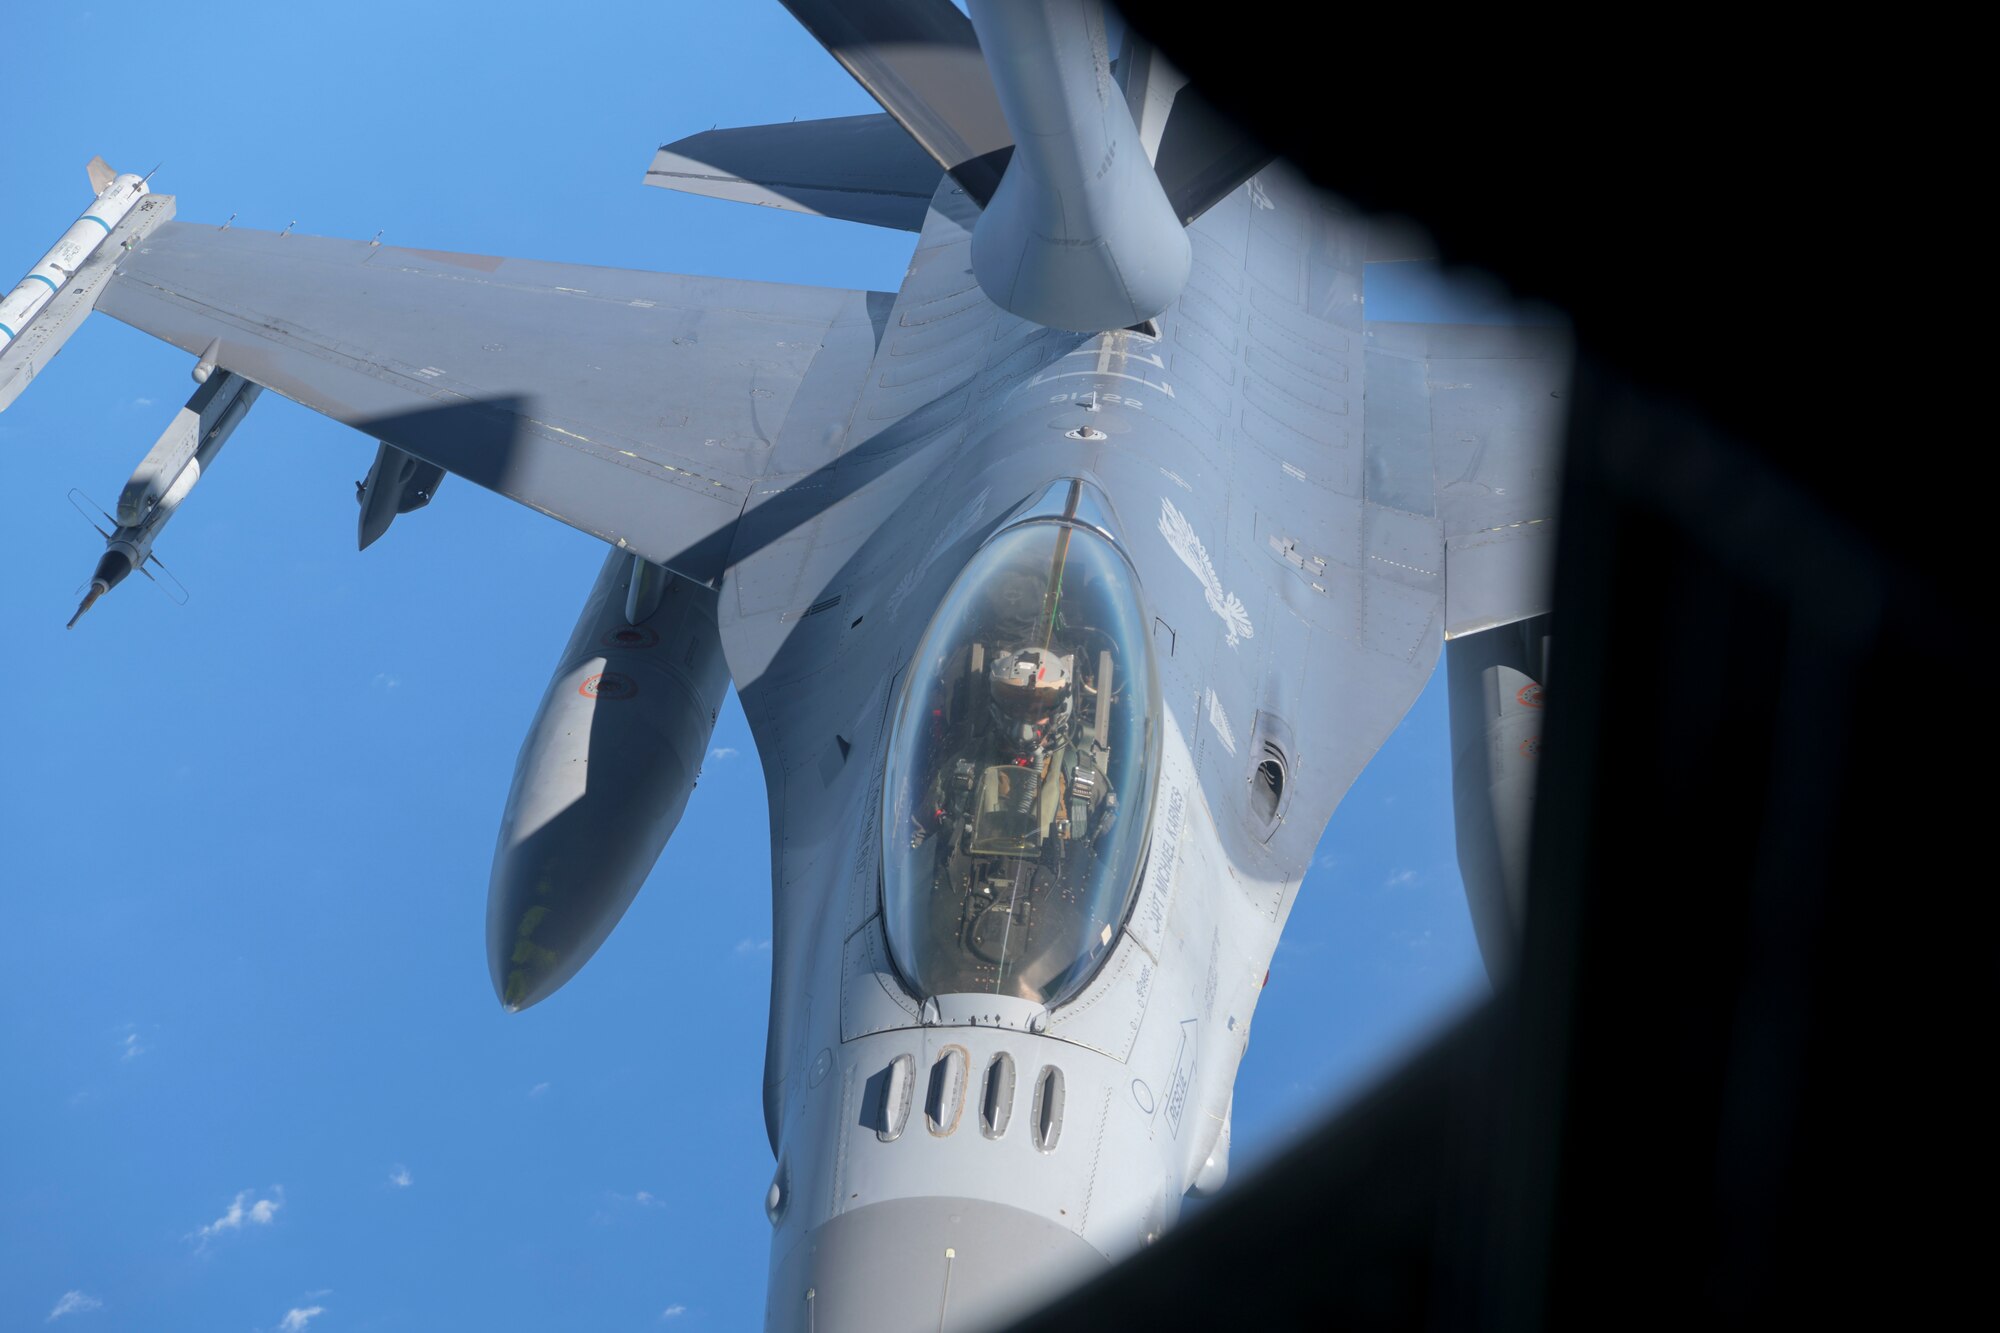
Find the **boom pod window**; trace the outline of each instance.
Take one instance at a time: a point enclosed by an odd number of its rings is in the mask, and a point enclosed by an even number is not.
[[[883,896],[890,951],[905,981],[921,996],[974,993],[1012,996],[1055,1006],[1082,988],[1111,949],[1135,891],[1144,851],[1158,746],[1155,674],[1134,571],[1112,542],[1090,527],[1060,518],[1032,520],[1001,532],[976,552],[949,590],[920,643],[899,705],[888,751],[884,807]]]

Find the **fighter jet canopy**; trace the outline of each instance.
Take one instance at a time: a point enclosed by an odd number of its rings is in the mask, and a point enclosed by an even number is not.
[[[1151,809],[1158,743],[1155,672],[1133,569],[1103,532],[1068,518],[1037,518],[1002,531],[977,551],[946,594],[917,651],[901,693],[886,761],[882,891],[890,951],[903,978],[918,995],[1002,994],[1055,1006],[1080,990],[1112,948],[1138,883]]]

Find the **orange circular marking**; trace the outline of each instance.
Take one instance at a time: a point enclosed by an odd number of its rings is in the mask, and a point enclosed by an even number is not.
[[[1528,738],[1521,742],[1519,750],[1523,757],[1532,759],[1538,757],[1541,749],[1541,737],[1537,735]]]
[[[613,671],[588,676],[579,687],[579,694],[589,699],[621,700],[635,697],[638,692],[637,684],[628,676]]]
[[[1532,682],[1517,691],[1517,702],[1524,707],[1533,708],[1540,708],[1544,706],[1544,688],[1541,684]]]

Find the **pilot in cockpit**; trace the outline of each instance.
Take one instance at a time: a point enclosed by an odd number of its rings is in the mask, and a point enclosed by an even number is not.
[[[979,889],[982,876],[1013,873],[1009,866],[985,863],[990,858],[1035,862],[1064,878],[1074,859],[1094,855],[1095,845],[1109,828],[1116,806],[1106,776],[1111,654],[1101,653],[1095,680],[1079,681],[1074,654],[1048,646],[1001,648],[988,658],[985,645],[974,643],[962,663],[959,678],[986,700],[958,700],[939,763],[915,814],[914,848],[938,833],[953,839],[938,867],[941,888],[949,881],[964,889]],[[1089,705],[1089,725],[1079,715],[1079,702]]]
[[[895,837],[884,856],[883,906],[895,916],[891,946],[910,981],[932,994],[1004,994],[1032,1000],[1060,993],[1110,948],[1139,872],[1143,822],[1120,806],[1148,794],[1149,674],[1129,575],[1112,546],[1079,526],[1033,523],[999,534],[950,589],[914,657],[886,778],[884,826]]]

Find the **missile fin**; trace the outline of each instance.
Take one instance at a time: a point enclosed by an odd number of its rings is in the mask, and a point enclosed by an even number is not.
[[[145,574],[162,593],[176,606],[186,606],[190,595],[186,587],[156,555],[150,554],[140,567],[140,572]],[[155,577],[144,568],[149,563],[164,576],[164,580]]]
[[[71,488],[67,494],[71,504],[92,528],[108,541],[112,539],[113,533],[98,526],[96,522],[84,508],[86,504],[93,509],[115,528],[119,523],[78,488]]]
[[[94,156],[87,165],[87,171],[94,194],[100,194],[113,183],[116,177],[116,173],[101,156]]]

